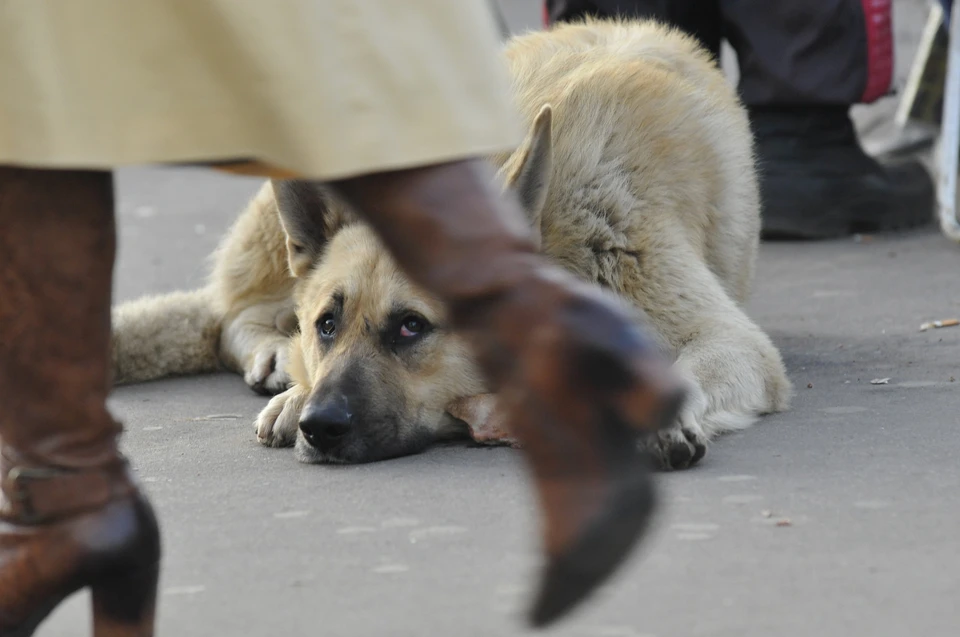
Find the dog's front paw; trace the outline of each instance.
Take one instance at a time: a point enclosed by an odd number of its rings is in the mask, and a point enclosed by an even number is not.
[[[285,338],[276,338],[265,343],[257,349],[252,358],[252,363],[246,371],[244,377],[245,382],[257,393],[271,396],[279,394],[289,388],[291,379],[288,373],[289,363],[289,340]]]
[[[678,425],[642,439],[641,446],[652,455],[657,467],[661,470],[672,470],[685,469],[691,467],[697,463],[705,456],[707,442],[703,435],[695,430]]]
[[[447,413],[463,422],[468,426],[471,437],[477,443],[488,445],[507,445],[519,447],[519,443],[508,431],[503,414],[497,407],[496,394],[481,394],[454,400],[447,408]]]
[[[269,447],[287,447],[295,445],[299,424],[300,413],[308,393],[298,386],[295,386],[273,397],[264,409],[259,414],[254,426],[258,442]]]
[[[697,382],[688,382],[688,393],[677,419],[671,426],[656,433],[643,436],[640,443],[641,449],[649,453],[660,470],[675,470],[689,468],[696,464],[705,456],[709,439],[700,422],[706,409],[707,399]]]

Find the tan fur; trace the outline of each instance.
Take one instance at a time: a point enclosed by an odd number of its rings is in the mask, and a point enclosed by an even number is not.
[[[748,119],[730,85],[693,39],[651,22],[590,21],[516,37],[505,47],[520,112],[530,124],[530,135],[516,152],[492,158],[503,184],[520,198],[544,254],[583,279],[607,287],[640,309],[693,388],[676,428],[663,433],[654,445],[666,467],[675,448],[705,444],[721,432],[748,427],[759,415],[787,408],[791,390],[778,350],[742,309],[750,289],[759,241],[759,200]],[[445,411],[456,400],[491,401],[464,346],[444,328],[444,308],[403,277],[373,233],[320,188],[315,196],[300,194],[283,199],[268,182],[229,232],[218,252],[210,289],[215,315],[222,317],[219,357],[228,368],[244,373],[247,384],[276,395],[256,421],[261,442],[279,446],[295,443],[304,461],[359,461],[414,451],[441,435],[455,432],[459,422]],[[317,452],[296,431],[300,410],[336,379],[362,365],[363,391],[371,414],[361,441],[340,455]],[[415,353],[390,351],[376,331],[399,306],[438,326],[417,343]],[[338,291],[345,297],[343,319],[334,339],[324,346],[316,327]],[[126,306],[117,336],[123,341],[136,313]],[[463,409],[461,413],[495,413],[489,405]],[[155,376],[177,371],[159,359]],[[301,330],[292,336],[294,306]],[[156,322],[155,306],[141,319]],[[148,376],[141,361],[137,380]]]

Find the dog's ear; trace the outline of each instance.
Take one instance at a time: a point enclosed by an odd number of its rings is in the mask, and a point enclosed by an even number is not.
[[[507,187],[515,192],[530,221],[537,243],[540,242],[542,210],[548,194],[552,169],[552,107],[548,103],[541,108],[523,144],[512,160],[514,164],[507,180]]]
[[[307,180],[271,180],[280,218],[286,237],[286,244],[289,267],[294,276],[301,277],[312,268],[321,255],[330,235],[331,227],[331,202],[330,195],[320,183]]]

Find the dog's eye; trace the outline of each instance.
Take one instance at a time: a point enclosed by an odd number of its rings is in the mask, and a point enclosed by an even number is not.
[[[322,337],[331,337],[335,334],[337,325],[335,320],[332,314],[325,314],[319,319],[317,324],[320,333]]]
[[[412,338],[420,335],[427,327],[426,321],[416,316],[411,315],[404,318],[401,323],[400,330],[400,336],[403,338]]]

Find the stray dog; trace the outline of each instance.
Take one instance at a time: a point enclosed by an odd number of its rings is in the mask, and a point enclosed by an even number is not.
[[[610,289],[635,308],[689,382],[690,393],[675,426],[646,441],[664,469],[687,467],[702,458],[708,442],[722,432],[746,428],[762,414],[786,409],[792,390],[779,353],[766,334],[744,313],[759,244],[760,208],[751,134],[745,111],[720,70],[691,37],[654,22],[591,20],[515,37],[504,47],[519,111],[529,126],[528,136],[516,151],[490,158],[501,186],[517,195],[543,254],[581,279]],[[209,285],[201,290],[142,299],[114,308],[114,377],[117,384],[225,368],[243,374],[249,387],[273,397],[254,423],[259,441],[268,446],[295,446],[299,460],[314,463],[359,463],[415,453],[441,439],[466,435],[465,422],[479,432],[497,432],[495,398],[487,389],[466,345],[448,329],[444,306],[407,279],[369,227],[319,183],[266,182],[218,247]]]

